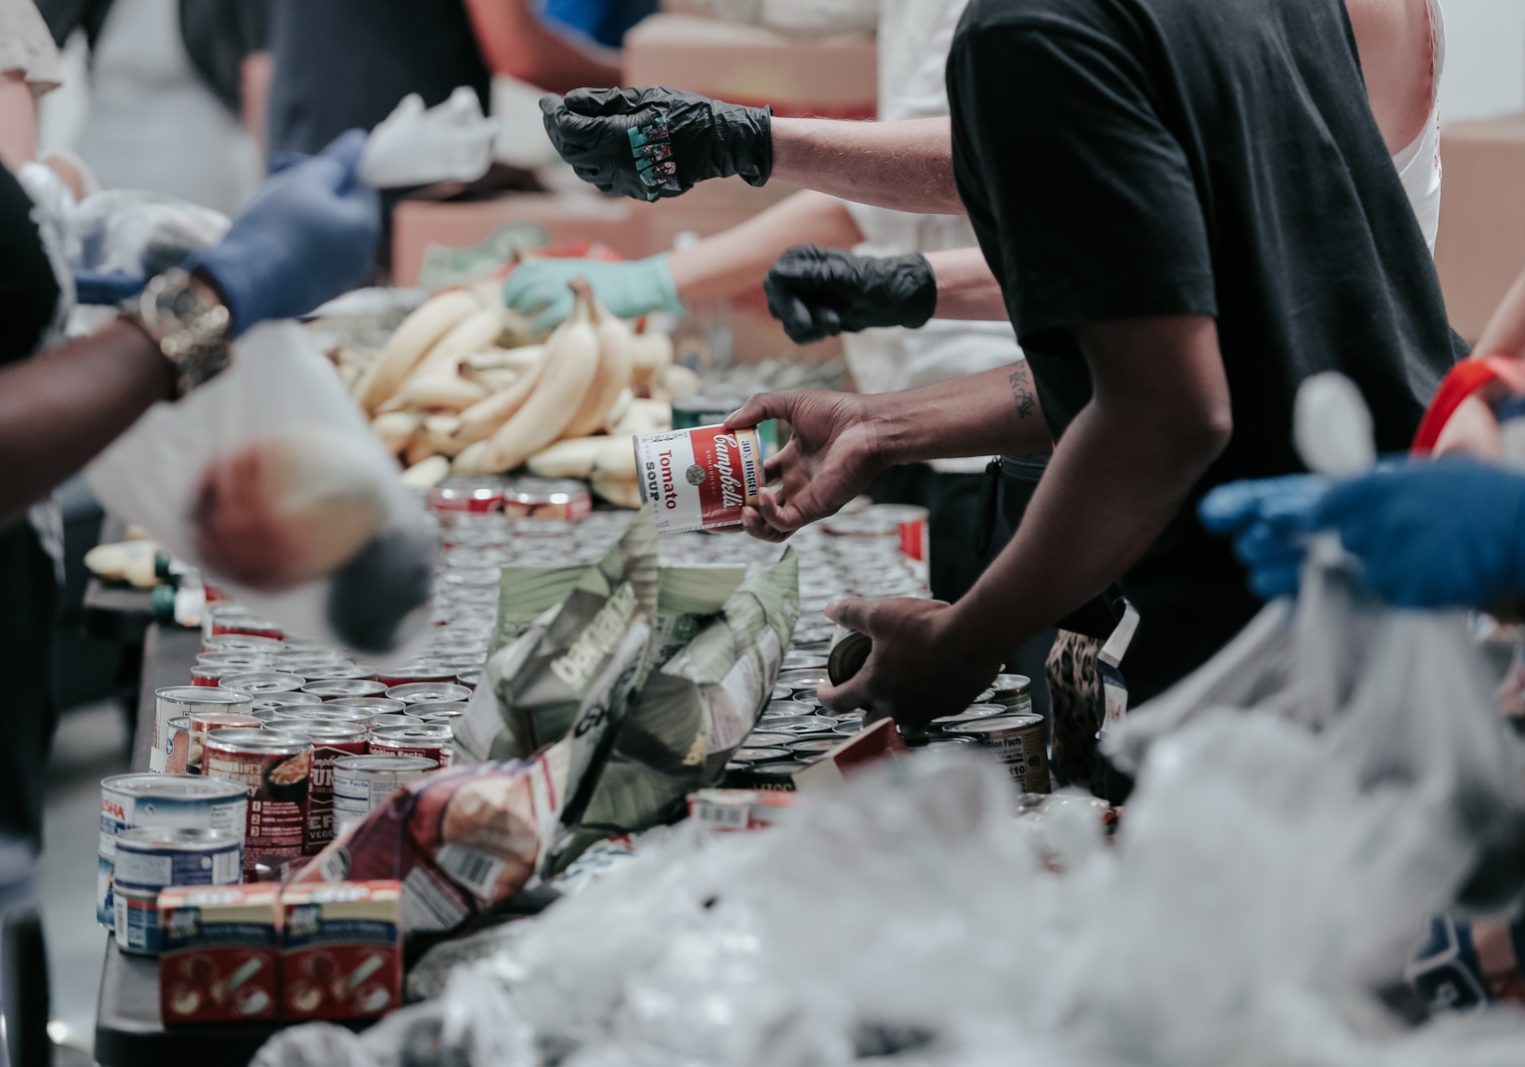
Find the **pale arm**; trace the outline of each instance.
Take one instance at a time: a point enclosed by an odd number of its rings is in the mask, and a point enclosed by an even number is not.
[[[1006,321],[1009,317],[1003,294],[981,251],[977,247],[928,253],[924,256],[933,270],[937,286],[937,304],[933,317],[942,319],[989,321]]]
[[[748,289],[760,288],[769,268],[785,250],[805,241],[844,249],[862,241],[862,235],[847,208],[839,200],[819,193],[808,191],[798,193],[726,231],[703,239],[692,247],[672,253],[668,264],[678,293],[685,303],[728,297]]]
[[[1231,433],[1229,392],[1213,319],[1191,316],[1097,325],[1079,330],[1079,340],[1093,378],[1093,399],[1066,431],[1015,536],[970,593],[953,608],[955,640],[979,649],[1007,648],[1049,626],[1119,579],[1148,549],[1180,509],[1191,490],[1226,445]]]
[[[794,118],[772,119],[772,180],[819,191],[851,201],[908,212],[959,215],[964,213],[952,171],[950,123],[946,117],[885,122],[863,122]]]
[[[530,0],[467,0],[466,5],[474,26],[480,50],[494,73],[508,75],[547,91],[563,94],[577,88],[602,88],[619,84],[621,72],[618,54],[588,41],[575,40],[545,24],[536,13]]]
[[[263,156],[268,154],[268,100],[273,71],[273,61],[270,53],[261,51],[247,55],[240,65],[240,94],[242,123],[247,133],[252,137]]]

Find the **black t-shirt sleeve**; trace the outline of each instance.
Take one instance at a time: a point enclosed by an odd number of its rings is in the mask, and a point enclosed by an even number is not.
[[[53,316],[59,299],[59,290],[46,252],[32,215],[33,206],[20,184],[4,166],[0,166],[0,366],[29,357],[36,351]]]
[[[1145,71],[1128,51],[1103,35],[1070,28],[1001,25],[964,28],[955,40],[947,75],[954,116],[954,162],[962,194],[979,229],[999,234],[998,246],[984,249],[1003,283],[1016,329],[1023,342],[1088,323],[1151,316],[1218,313],[1205,214],[1185,152],[1155,111]]]

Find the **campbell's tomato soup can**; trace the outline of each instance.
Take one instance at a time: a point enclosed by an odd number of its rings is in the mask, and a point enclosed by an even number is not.
[[[286,647],[284,640],[256,636],[237,634],[224,634],[205,638],[202,643],[203,654],[220,653],[252,653],[273,656],[283,651]]]
[[[728,430],[722,425],[636,436],[634,442],[638,479],[643,501],[651,506],[659,532],[671,533],[739,526],[744,508],[756,502],[764,480],[764,450],[755,429]]]
[[[316,706],[298,706],[277,709],[272,720],[266,723],[267,727],[278,726],[287,722],[299,722],[358,727],[367,727],[376,714],[368,709],[352,707],[338,707],[328,703]]]
[[[310,740],[273,730],[229,730],[208,734],[204,748],[204,775],[243,786],[249,800],[244,863],[246,878],[252,878],[260,866],[278,869],[285,861],[305,855],[306,826],[313,750]]]
[[[408,713],[426,722],[441,722],[452,723],[456,719],[464,717],[469,704],[464,701],[439,701],[421,703],[410,705]]]
[[[342,758],[367,754],[367,730],[364,723],[347,724],[294,720],[287,720],[272,724],[267,729],[274,732],[289,733],[310,740],[313,749],[304,850],[307,855],[316,855],[335,837],[334,794],[334,764]]]
[[[383,713],[375,716],[370,720],[369,727],[371,732],[381,729],[403,726],[413,726],[422,724],[423,720],[410,714],[402,713]]]
[[[325,702],[325,709],[336,709],[343,708],[364,711],[372,715],[403,713],[408,706],[401,701],[386,697],[359,697],[335,699]]]
[[[264,638],[279,643],[284,637],[284,631],[280,625],[270,620],[254,616],[245,609],[236,605],[225,603],[208,608],[206,623],[210,637],[233,636]]]
[[[301,676],[275,671],[262,671],[228,675],[223,675],[219,684],[224,687],[255,695],[277,693],[294,692],[300,690],[305,683]]]
[[[228,729],[259,729],[263,724],[262,720],[252,713],[209,710],[191,713],[187,718],[188,723],[186,769],[188,773],[200,774],[202,770],[203,752],[206,735],[217,730]]]
[[[868,515],[882,520],[888,525],[893,525],[902,553],[925,582],[927,577],[930,559],[929,509],[915,505],[888,504],[877,504],[866,510]]]
[[[433,759],[440,768],[450,767],[453,757],[453,729],[449,723],[421,722],[416,725],[372,729],[369,740],[369,753],[377,755],[416,756]]]
[[[254,671],[270,669],[276,658],[270,654],[257,652],[201,652],[196,659],[196,666],[203,667],[241,668],[245,671]]]
[[[403,666],[379,669],[377,676],[384,688],[389,688],[422,683],[452,683],[457,672],[453,669],[435,662],[420,662]]]
[[[431,510],[444,514],[483,514],[502,511],[503,507],[505,479],[498,477],[451,477],[429,490],[428,505]]]
[[[294,693],[267,693],[254,696],[251,702],[251,708],[254,713],[263,717],[268,717],[265,713],[278,709],[299,706],[314,706],[323,703],[321,698],[300,692]]]

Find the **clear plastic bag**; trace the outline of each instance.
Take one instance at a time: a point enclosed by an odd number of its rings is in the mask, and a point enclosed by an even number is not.
[[[295,632],[375,654],[390,651],[426,623],[437,534],[421,503],[400,485],[396,463],[383,451],[329,364],[297,325],[279,322],[262,325],[237,342],[231,368],[179,402],[157,404],[86,469],[89,482],[108,510],[149,530],[171,553],[204,569],[249,608]],[[336,553],[343,557],[325,572],[275,593],[230,579],[203,557],[201,491],[210,468],[251,452],[275,456],[291,477],[271,480],[270,500],[294,531],[294,545],[320,563]]]

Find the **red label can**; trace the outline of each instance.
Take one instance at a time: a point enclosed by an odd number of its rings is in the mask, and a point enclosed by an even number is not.
[[[438,513],[468,513],[481,514],[501,511],[503,507],[505,480],[499,477],[457,477],[448,479],[432,489],[428,497],[428,508]]]
[[[764,481],[764,450],[755,429],[728,430],[723,426],[709,426],[637,436],[634,440],[638,478],[643,501],[652,507],[658,531],[668,533],[739,526],[745,506],[755,504]]]
[[[204,747],[204,773],[208,776],[243,785],[249,798],[245,848],[245,877],[254,881],[259,867],[278,869],[285,861],[305,855],[305,837],[312,762],[312,744],[306,739],[277,731],[230,729],[208,734]]]
[[[293,720],[283,720],[270,725],[266,730],[308,739],[312,746],[312,759],[304,849],[309,856],[318,854],[335,836],[333,777],[334,765],[339,758],[367,754],[367,731],[364,724],[346,725],[337,723]]]
[[[188,730],[185,742],[185,763],[182,769],[185,773],[202,774],[203,756],[206,736],[212,732],[225,729],[260,729],[264,723],[256,716],[239,712],[209,710],[193,712],[187,716]]]

